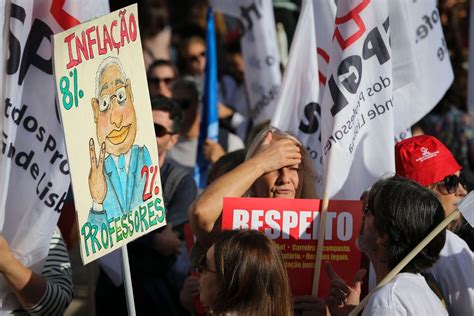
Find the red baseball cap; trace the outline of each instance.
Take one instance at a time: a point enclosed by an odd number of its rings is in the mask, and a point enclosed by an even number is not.
[[[425,186],[441,181],[447,176],[454,174],[462,168],[457,162],[450,151],[435,137],[427,135],[419,135],[407,139],[400,142],[395,145],[395,153],[396,173],[401,176],[415,181]]]

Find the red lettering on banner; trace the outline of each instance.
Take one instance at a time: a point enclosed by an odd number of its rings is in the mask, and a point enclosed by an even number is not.
[[[322,57],[322,59],[327,63],[325,64],[329,64],[330,58],[329,54],[323,49],[318,47],[317,50],[317,54]],[[326,85],[327,78],[321,71],[321,67],[318,67],[319,79],[319,80],[322,85]]]
[[[336,17],[335,22],[336,25],[333,38],[335,37],[341,48],[344,50],[355,42],[362,37],[366,30],[366,27],[364,22],[360,16],[360,12],[367,7],[371,0],[361,0],[363,1],[345,15],[341,17]],[[357,24],[358,30],[346,39],[344,38],[339,29],[338,25],[345,23],[352,20]]]

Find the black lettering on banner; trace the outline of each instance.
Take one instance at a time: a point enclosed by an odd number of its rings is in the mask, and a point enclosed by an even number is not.
[[[362,55],[365,61],[366,60],[375,55],[378,60],[380,65],[382,65],[390,59],[390,54],[377,27],[376,27],[370,31],[367,36],[364,42]]]
[[[352,55],[345,58],[339,65],[337,75],[339,76],[344,75],[349,73],[351,69],[355,69],[356,73],[353,72],[348,76],[341,82],[344,87],[352,94],[356,93],[362,78],[362,61],[360,56],[356,55]],[[344,108],[348,105],[348,101],[339,88],[335,81],[334,76],[333,78],[332,74],[328,82],[330,91],[334,104],[331,108],[331,113],[334,117],[338,113]]]
[[[40,46],[45,37],[50,43],[48,44],[51,45],[51,36],[54,34],[47,24],[40,20],[36,19],[33,24],[30,32],[27,39],[22,59],[20,71],[18,84],[22,85],[23,81],[30,66],[33,65],[47,74],[51,75],[53,73],[52,68],[52,57],[45,59],[37,53]]]
[[[354,67],[357,72],[355,73],[353,72],[348,76],[341,82],[348,92],[352,94],[356,93],[360,84],[362,75],[362,61],[360,56],[354,55],[353,56],[349,56],[343,60],[339,66],[338,71],[338,76],[349,73],[351,68]]]
[[[319,128],[319,121],[318,116],[320,119],[321,115],[321,108],[319,104],[314,102],[312,102],[307,104],[304,108],[304,114],[308,122],[307,124],[302,121],[304,120],[301,120],[299,127],[300,130],[304,133],[308,134],[312,134],[316,132]]]
[[[55,186],[52,182],[45,180],[50,178],[46,171],[40,170],[49,162],[52,167],[55,166],[64,175],[69,175],[69,165],[66,157],[56,149],[57,142],[54,136],[46,133],[46,128],[40,125],[39,121],[28,112],[28,106],[24,104],[20,107],[16,107],[12,104],[10,99],[6,97],[3,116],[9,120],[27,133],[32,134],[32,139],[38,141],[42,146],[41,154],[51,156],[48,161],[46,156],[42,157],[43,166],[37,158],[37,152],[29,148],[25,149],[14,143],[9,140],[8,134],[3,131],[2,148],[2,153],[5,158],[11,159],[13,164],[31,177],[36,184],[36,194],[39,200],[56,212],[60,212],[62,209],[67,196],[67,188],[59,187]]]
[[[423,24],[419,25],[416,30],[416,42],[417,44],[419,40],[422,40],[426,38],[431,30],[433,30],[435,25],[439,22],[439,14],[437,9],[435,8],[436,9],[431,12],[431,14],[426,14],[421,17],[422,21]]]
[[[21,46],[19,41],[10,30],[9,35],[9,57],[7,63],[7,74],[10,75],[16,73],[19,67],[21,56]],[[23,25],[26,17],[26,11],[21,7],[11,2],[11,17],[19,20]]]
[[[240,6],[241,14],[241,19],[239,19],[241,28],[244,33],[248,32],[252,29],[254,24],[253,19],[251,13],[253,10],[256,19],[260,20],[262,16],[255,2],[250,5],[246,7],[244,6]],[[245,26],[243,21],[247,22],[247,25]]]

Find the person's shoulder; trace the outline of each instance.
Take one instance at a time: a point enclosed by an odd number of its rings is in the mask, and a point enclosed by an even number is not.
[[[474,256],[472,252],[466,242],[460,237],[454,233],[448,230],[446,230],[446,241],[444,246],[441,251],[440,256],[441,257],[445,257],[455,255],[460,253],[464,253],[472,258],[474,258]]]
[[[241,138],[238,136],[230,132],[228,134],[228,152],[231,152],[240,149],[244,148],[245,146]]]
[[[194,185],[194,180],[190,168],[184,166],[172,159],[168,158],[167,158],[161,168],[163,174],[165,178],[172,177],[179,178],[180,182],[189,182]]]

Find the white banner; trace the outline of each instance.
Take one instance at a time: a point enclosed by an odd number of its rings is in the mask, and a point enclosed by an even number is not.
[[[303,4],[291,48],[290,54],[276,108],[271,124],[285,131],[289,131],[296,135],[305,146],[313,162],[317,177],[316,186],[318,193],[322,194],[322,176],[323,172],[322,161],[321,131],[320,127],[321,115],[321,93],[326,83],[325,71],[329,61],[328,49],[330,48],[336,8],[333,1],[320,1],[306,0]]]
[[[277,95],[281,85],[280,61],[278,51],[272,1],[246,0],[211,0],[210,2],[214,10],[220,12],[233,16],[239,19],[242,32],[241,44],[243,56],[245,64],[245,82],[249,97],[250,115],[254,124],[257,125],[271,118],[275,108]]]
[[[392,68],[392,59],[390,49],[390,25],[388,1],[350,0],[339,1],[336,15],[334,37],[327,76],[327,82],[322,103],[322,142],[323,148],[326,191],[330,198],[345,199],[358,199],[361,193],[383,174],[394,171],[394,131],[393,120],[394,114]]]
[[[30,267],[36,272],[41,272],[43,261],[47,254],[52,232],[55,226],[66,197],[70,181],[69,169],[58,110],[55,104],[55,88],[52,63],[52,35],[80,22],[105,13],[109,10],[107,1],[95,1],[89,0],[69,1],[45,0],[40,1],[14,0],[11,5],[11,17],[7,24],[10,30],[6,85],[2,101],[4,107],[3,120],[2,168],[7,186],[0,194],[6,198],[4,226],[0,233],[6,238],[14,252],[26,266]],[[2,309],[8,308],[5,299],[5,280],[0,278],[0,305]]]
[[[454,80],[454,76],[442,28],[439,14],[436,4],[436,0],[425,0],[421,1],[391,1],[390,18],[392,33],[392,44],[394,89],[395,113],[395,132],[398,133],[410,127],[426,115],[442,98]]]

